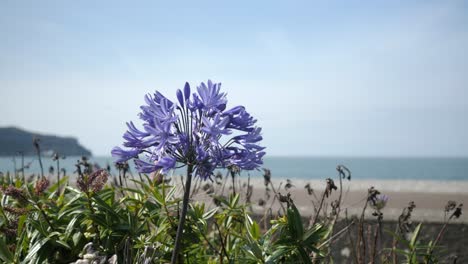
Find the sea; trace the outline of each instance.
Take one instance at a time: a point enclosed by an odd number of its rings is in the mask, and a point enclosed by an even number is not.
[[[337,173],[336,169],[337,165],[344,165],[350,170],[353,179],[370,180],[368,179],[389,180],[420,180],[443,181],[468,181],[468,157],[446,157],[442,158],[430,157],[317,157],[288,157],[273,156],[264,158],[264,168],[270,169],[273,179],[277,178],[286,179],[315,180],[336,177]],[[24,162],[20,156],[14,157],[0,157],[0,172],[4,173],[8,172],[12,172],[21,168],[23,161],[26,166],[25,173],[27,175],[40,173],[40,167],[37,157],[24,157]],[[60,160],[60,168],[64,168],[68,175],[72,175],[76,170],[75,165],[81,157],[75,157],[71,156]],[[111,168],[111,172],[116,173],[112,157],[97,157],[89,157],[90,162],[104,168],[108,166]],[[49,167],[56,169],[56,162],[50,157],[45,156],[42,159],[45,175],[49,173]],[[255,171],[244,171],[241,175],[248,175],[252,178],[262,178],[263,170],[257,170]],[[184,170],[176,170],[173,174],[184,174]]]

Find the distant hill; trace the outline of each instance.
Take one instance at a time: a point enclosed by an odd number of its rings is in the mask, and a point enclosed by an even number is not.
[[[0,128],[0,156],[8,156],[17,155],[20,150],[26,155],[35,155],[36,151],[33,145],[33,138],[37,136],[40,140],[40,146],[41,152],[50,152],[52,153],[57,151],[60,155],[73,156],[91,156],[91,152],[79,144],[77,138],[67,137],[60,137],[52,135],[46,135],[30,132],[14,127],[8,127],[4,128]]]

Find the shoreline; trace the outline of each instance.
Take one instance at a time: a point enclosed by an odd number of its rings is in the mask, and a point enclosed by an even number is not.
[[[412,214],[412,221],[419,222],[441,223],[445,221],[444,207],[449,200],[468,205],[468,181],[446,182],[442,184],[438,181],[404,180],[345,180],[343,184],[343,200],[341,217],[345,217],[345,209],[349,216],[360,215],[367,199],[367,190],[372,186],[389,197],[388,203],[382,210],[384,221],[398,221],[399,216],[410,201],[414,201],[416,207]],[[303,217],[309,217],[314,214],[314,207],[313,203],[317,204],[326,186],[325,180],[305,180],[291,179],[291,183],[296,186],[287,191],[283,188],[287,180],[271,179],[276,190],[283,195],[291,192],[291,197]],[[250,185],[254,186],[251,200],[253,214],[264,214],[266,208],[258,205],[260,199],[265,199],[267,210],[273,199],[274,193],[270,192],[271,197],[267,200],[265,196],[265,187],[263,179],[250,179]],[[236,188],[241,194],[241,199],[245,199],[247,178],[239,177],[236,183]],[[331,211],[331,202],[339,198],[339,189],[324,200],[324,207],[327,213]],[[459,219],[454,219],[449,223],[468,223],[468,213],[463,212]],[[199,200],[210,201],[211,197],[201,191],[194,199]],[[309,182],[316,196],[309,195],[303,186]],[[272,207],[273,214],[277,213],[281,208],[277,200]],[[372,210],[369,206],[365,214],[365,218],[372,219]],[[228,181],[225,188],[225,196],[230,190],[231,182]],[[180,184],[180,177],[176,176],[176,183]],[[335,179],[335,183],[339,188],[339,182]]]
[[[398,179],[394,180],[384,179],[352,179],[350,181],[343,179],[343,184],[344,190],[357,191],[367,191],[371,186],[381,191],[394,192],[435,193],[458,194],[468,194],[468,180],[446,180],[406,179]],[[321,190],[325,187],[326,181],[325,179],[311,179],[309,180],[297,178],[289,178],[295,187],[292,190],[304,189],[304,186],[309,183],[313,189]],[[271,179],[276,188],[286,183],[287,178],[282,178],[276,177]],[[250,181],[254,186],[263,186],[264,182],[263,178],[251,178]],[[339,184],[339,179],[336,177],[332,179],[338,187]],[[247,182],[248,178],[241,176],[241,182]]]

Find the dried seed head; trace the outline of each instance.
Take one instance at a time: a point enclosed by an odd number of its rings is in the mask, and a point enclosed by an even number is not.
[[[377,197],[380,193],[379,191],[372,186],[372,187],[368,189],[368,202],[372,204],[371,205],[375,206],[376,201]]]
[[[99,191],[103,188],[106,183],[108,179],[108,172],[105,170],[103,168],[92,173],[89,178],[90,184],[91,187],[94,192],[98,192]]]
[[[269,169],[263,168],[264,172],[263,176],[264,178],[264,185],[266,186],[270,184],[271,180],[271,171]]]
[[[227,167],[227,168],[231,174],[231,176],[233,176],[237,174],[237,175],[241,173],[240,172],[241,170],[239,166],[232,164],[228,166]]]
[[[460,203],[456,209],[455,210],[453,214],[453,216],[457,218],[458,219],[462,214],[462,210],[463,204]]]
[[[384,208],[386,205],[389,199],[390,198],[386,195],[382,194],[376,194],[369,202],[370,206],[376,210],[380,210]]]
[[[283,203],[287,203],[288,207],[293,203],[293,200],[291,199],[291,195],[289,192],[287,195],[283,195],[280,193],[278,193],[279,197],[279,201]]]
[[[284,188],[285,188],[286,191],[290,191],[288,190],[290,189],[295,186],[293,185],[290,179],[287,179],[287,183],[286,183]]]
[[[153,173],[153,179],[155,180],[155,184],[158,185],[162,183],[163,183],[164,179],[164,177],[162,173],[159,172],[161,171],[157,171]]]
[[[221,185],[222,184],[222,180],[223,176],[222,176],[221,172],[217,171],[215,177],[215,181],[217,185]]]
[[[303,187],[307,190],[308,194],[309,195],[313,195],[313,191],[314,192],[310,184],[311,183],[308,183]]]
[[[33,144],[36,149],[39,149],[40,145],[39,146],[40,142],[40,138],[36,136],[34,136],[33,140]]]
[[[23,190],[15,187],[11,185],[6,188],[1,188],[1,190],[6,196],[10,196],[16,199],[26,200]]]
[[[341,178],[342,177],[343,179],[348,178],[346,179],[351,180],[351,172],[346,166],[342,165],[338,165],[336,169],[338,172]]]
[[[4,205],[3,210],[11,214],[18,216],[26,214],[30,211],[29,210],[25,208],[19,208],[7,206],[5,206]]]
[[[17,218],[10,220],[8,224],[5,226],[0,228],[0,232],[4,233],[6,237],[15,237],[17,236],[18,220]]]
[[[331,206],[332,210],[331,215],[337,215],[337,211],[340,203],[339,202],[338,200],[334,200],[331,204]]]
[[[445,212],[447,213],[455,209],[457,205],[457,203],[455,201],[451,200],[449,200],[446,205],[445,208]]]
[[[265,207],[266,201],[260,198],[258,201],[258,205],[263,207],[264,205]]]
[[[411,215],[416,206],[413,200],[410,202],[409,202],[408,206],[403,209],[402,213],[399,217],[398,221],[401,234],[402,233],[407,233],[411,231],[411,227],[412,223],[411,219]]]
[[[103,169],[101,169],[94,172],[89,175],[87,174],[83,174],[78,177],[77,182],[78,187],[81,191],[86,192],[92,191],[95,192],[102,190],[108,179],[108,174],[107,170]]]
[[[12,238],[17,236],[17,229],[9,228],[0,228],[0,232],[1,232],[6,236]]]
[[[328,198],[330,194],[331,196],[332,190],[337,190],[338,187],[334,184],[334,182],[331,178],[327,178],[326,181],[327,186],[325,192],[325,196]]]
[[[43,177],[37,181],[36,182],[34,190],[34,193],[37,195],[41,195],[46,190],[50,183],[48,179],[44,177]]]
[[[208,194],[210,194],[214,193],[214,188],[212,184],[206,183],[203,187],[202,189]]]

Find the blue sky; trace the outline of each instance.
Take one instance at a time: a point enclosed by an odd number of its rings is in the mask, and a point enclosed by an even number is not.
[[[33,131],[76,137],[97,155],[107,155],[113,146],[121,144],[126,121],[135,120],[145,93],[158,90],[175,99],[175,90],[188,81],[194,86],[209,78],[217,82],[222,82],[231,106],[242,104],[257,117],[264,131],[264,143],[270,155],[408,156],[468,156],[468,3],[464,1],[277,1],[193,1],[189,2],[141,1],[137,4],[117,1],[0,1],[0,126],[14,125]]]

